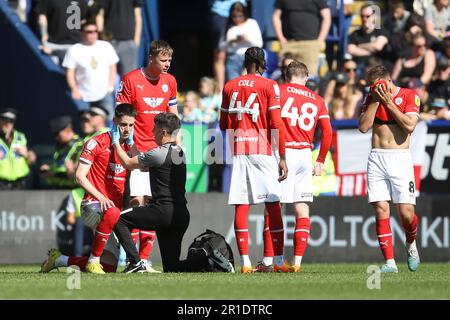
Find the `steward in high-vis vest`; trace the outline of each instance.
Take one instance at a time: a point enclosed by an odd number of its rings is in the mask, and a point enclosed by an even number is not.
[[[77,159],[81,149],[83,146],[82,140],[79,136],[75,134],[72,128],[71,118],[66,116],[57,118],[51,120],[49,124],[52,132],[55,136],[57,142],[51,165],[46,164],[42,165],[40,169],[42,176],[46,177],[47,183],[50,188],[59,189],[70,189],[77,186],[73,176],[76,168]]]
[[[14,125],[16,120],[17,111],[13,109],[4,109],[0,111],[0,190],[9,190],[26,189],[26,177],[30,174],[30,169],[29,165],[35,162],[36,156],[33,152],[28,150],[27,145],[27,140],[24,134],[14,129]]]

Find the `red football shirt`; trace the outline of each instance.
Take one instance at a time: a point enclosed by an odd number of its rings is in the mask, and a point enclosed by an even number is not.
[[[121,209],[126,177],[126,170],[120,163],[120,161],[111,143],[109,132],[107,132],[96,136],[86,141],[83,148],[80,158],[81,162],[91,165],[87,178],[95,188],[105,196],[111,200]],[[93,196],[86,192],[83,200],[98,201]],[[127,151],[125,144],[123,144],[122,148]]]
[[[286,139],[285,148],[301,149],[308,148],[312,148],[315,129],[319,119],[329,118],[328,111],[322,98],[305,86],[292,83],[280,85],[281,107],[281,115],[285,129]]]
[[[402,88],[398,87],[397,91],[394,95],[393,102],[402,113],[406,114],[410,114],[419,115],[420,107],[420,99],[416,92],[408,88]],[[375,122],[381,124],[385,123],[390,124],[394,124],[395,120],[385,106],[380,104],[377,110],[375,117]],[[362,109],[362,114],[366,111],[372,99],[371,94],[368,94],[364,102]]]
[[[244,75],[227,82],[223,90],[221,117],[226,117],[225,122],[223,118],[221,122],[226,123],[226,127],[221,129],[234,129],[234,155],[247,154],[257,154],[272,155],[270,128],[270,110],[276,109],[280,109],[279,93],[279,89],[278,85],[275,81],[255,75]]]
[[[177,105],[177,83],[175,78],[168,73],[162,74],[156,79],[149,78],[141,67],[132,71],[125,75],[121,83],[117,94],[116,101],[120,103],[127,103],[131,104],[136,108],[137,116],[135,124],[134,141],[139,151],[144,152],[157,147],[152,130],[154,126],[154,119],[158,113],[169,112],[169,107]]]

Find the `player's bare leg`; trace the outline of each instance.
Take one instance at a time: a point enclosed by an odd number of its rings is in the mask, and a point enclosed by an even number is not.
[[[397,208],[401,219],[404,231],[405,231],[406,241],[405,245],[407,250],[407,261],[408,267],[410,271],[416,271],[420,263],[420,260],[416,244],[416,239],[418,223],[418,218],[415,212],[413,204],[398,204]]]
[[[386,263],[382,266],[381,271],[383,273],[397,273],[398,271],[394,257],[394,251],[392,238],[392,232],[390,226],[390,213],[389,202],[385,201],[380,201],[371,203],[373,207],[375,212],[376,222],[376,231],[378,239],[379,244]]]

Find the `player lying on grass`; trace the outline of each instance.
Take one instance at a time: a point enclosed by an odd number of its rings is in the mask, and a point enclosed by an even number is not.
[[[57,267],[63,267],[75,265],[89,273],[102,274],[116,271],[120,251],[119,242],[112,232],[120,216],[120,211],[122,206],[126,175],[126,170],[122,165],[112,145],[112,132],[119,131],[119,146],[124,152],[129,151],[133,154],[138,154],[133,142],[132,134],[136,116],[136,112],[133,106],[129,104],[121,104],[116,107],[114,120],[114,124],[117,130],[100,134],[90,139],[85,143],[76,172],[76,179],[79,184],[86,192],[81,205],[81,215],[84,223],[95,231],[93,244],[90,257],[71,257],[63,255],[56,249],[51,249],[47,258],[41,266],[41,272],[48,272]]]

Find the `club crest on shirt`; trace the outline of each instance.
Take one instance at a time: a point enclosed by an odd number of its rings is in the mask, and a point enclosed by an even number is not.
[[[153,108],[155,108],[162,104],[164,100],[164,98],[159,98],[147,97],[143,97],[144,102],[149,106]]]
[[[162,91],[165,93],[169,92],[168,91],[168,85],[167,84],[163,84],[162,87]]]
[[[124,170],[125,172],[125,168],[120,164],[113,163],[109,163],[110,168],[115,174],[119,174],[123,172]]]
[[[86,148],[89,150],[93,150],[96,147],[97,143],[95,140],[91,139],[87,144]]]
[[[418,95],[415,95],[415,102],[416,106],[420,106],[420,99]]]
[[[396,105],[400,105],[403,101],[404,100],[400,97],[399,97],[395,99],[395,103]]]

